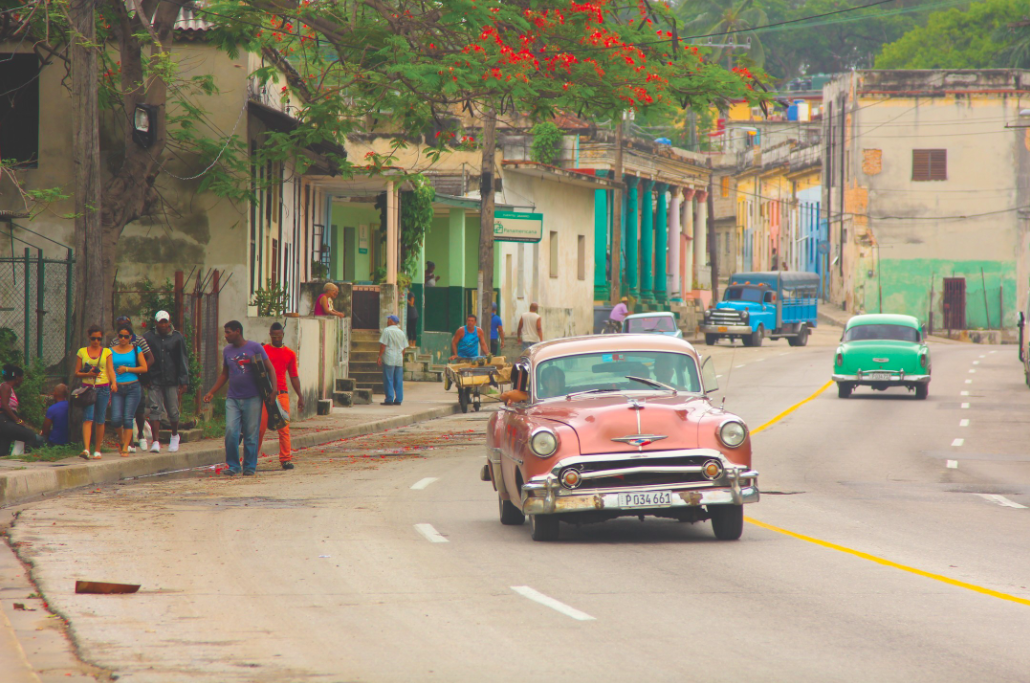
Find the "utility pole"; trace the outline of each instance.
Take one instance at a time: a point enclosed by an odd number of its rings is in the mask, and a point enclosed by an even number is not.
[[[620,113],[615,129],[615,155],[613,169],[613,178],[615,182],[615,187],[613,191],[613,216],[612,239],[610,254],[611,263],[610,268],[610,293],[612,305],[617,305],[621,297],[621,272],[622,194],[623,156],[623,124]]]
[[[710,275],[711,273],[711,286],[713,307],[719,299],[719,284],[718,251],[716,243],[716,234],[714,217],[714,210],[713,187],[710,175],[706,200],[707,204],[706,221],[706,226],[702,226],[707,232],[707,242],[708,254],[711,264]]]
[[[477,283],[480,308],[479,324],[489,333],[491,321],[494,283],[494,243],[493,234],[495,219],[494,183],[495,169],[497,108],[491,103],[486,110],[484,119],[480,190],[481,198],[481,209]]]
[[[98,0],[72,0],[69,5],[73,31],[73,38],[70,51],[72,92],[74,108],[73,161],[75,172],[75,226],[76,248],[81,266],[77,268],[76,299],[79,303],[74,323],[76,339],[81,339],[87,326],[92,323],[109,324],[106,313],[109,303],[104,300],[104,293],[101,215],[101,170],[99,148],[98,113],[98,69],[95,18]]]

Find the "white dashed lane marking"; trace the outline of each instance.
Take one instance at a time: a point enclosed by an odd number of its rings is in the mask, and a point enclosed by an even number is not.
[[[410,488],[413,490],[422,490],[426,488],[431,484],[439,479],[436,477],[428,477],[420,480],[414,484]]]
[[[946,460],[946,467],[950,469],[957,469],[958,467],[958,461],[954,460]]]
[[[1010,500],[1002,495],[992,494],[976,494],[985,499],[1002,507],[1006,507],[1020,509],[1027,509],[1027,506],[1025,506]]]
[[[970,405],[970,403],[966,402],[967,403],[962,403],[961,406],[962,409],[969,409]],[[967,392],[962,392],[965,393]]]
[[[966,391],[961,391],[960,394],[962,396],[968,396],[970,392]]]
[[[539,592],[532,588],[527,586],[511,586],[512,590],[522,596],[572,618],[581,621],[585,621],[596,620],[592,616]]]
[[[966,379],[965,382],[967,384],[971,384],[973,380],[971,379]]]
[[[964,419],[960,420],[959,425],[961,427],[968,427],[970,422],[969,419]]]
[[[425,523],[415,524],[414,527],[416,531],[429,541],[433,543],[445,543],[449,542],[447,538],[440,534],[431,524]]]
[[[964,439],[960,438],[955,438],[957,439],[954,439],[951,445],[954,447],[959,447],[963,445],[964,443]]]

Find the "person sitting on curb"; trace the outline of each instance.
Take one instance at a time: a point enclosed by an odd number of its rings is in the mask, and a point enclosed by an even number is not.
[[[66,384],[57,384],[52,392],[53,404],[47,409],[40,434],[48,445],[65,445],[69,443],[70,436],[68,389]]]

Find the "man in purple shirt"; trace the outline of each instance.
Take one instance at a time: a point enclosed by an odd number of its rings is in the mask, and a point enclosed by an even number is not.
[[[259,430],[262,403],[259,394],[255,369],[251,363],[263,362],[273,387],[277,385],[274,367],[261,345],[244,339],[242,324],[234,320],[224,324],[224,334],[227,344],[223,350],[223,368],[214,386],[203,398],[204,403],[209,403],[217,391],[228,382],[229,386],[226,401],[226,432],[225,443],[227,468],[224,473],[232,477],[241,471],[239,448],[241,433],[244,445],[242,472],[244,476],[254,475],[256,471],[259,445]]]
[[[622,323],[629,313],[627,304],[629,300],[627,297],[622,297],[619,304],[616,305],[612,310],[610,314],[610,320],[619,323],[620,327]]]

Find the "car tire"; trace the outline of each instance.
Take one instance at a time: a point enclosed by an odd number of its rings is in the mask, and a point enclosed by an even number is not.
[[[708,507],[708,511],[712,524],[713,532],[717,539],[726,541],[737,540],[741,537],[743,529],[743,505],[713,505]]]
[[[720,337],[714,334],[705,334],[705,341],[706,345],[711,346],[715,345]]]
[[[838,392],[838,398],[845,399],[849,398],[853,390],[853,386],[851,384],[844,382],[837,382]]]
[[[916,399],[921,400],[925,400],[928,396],[928,383],[922,383],[915,386],[915,395]]]
[[[803,326],[796,336],[787,338],[789,345],[795,347],[802,347],[807,345],[809,330],[808,326]]]
[[[531,536],[534,541],[554,541],[558,539],[559,535],[559,520],[557,516],[553,515],[542,515],[538,514],[530,516],[531,530]]]
[[[763,343],[764,335],[764,328],[761,324],[756,331],[755,330],[751,337],[751,341],[750,346],[755,347],[761,347]]]
[[[510,501],[504,500],[498,497],[499,509],[499,517],[502,525],[510,525],[515,526],[522,525],[525,521],[525,515]]]

